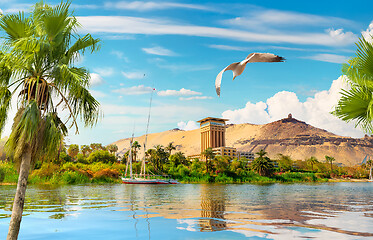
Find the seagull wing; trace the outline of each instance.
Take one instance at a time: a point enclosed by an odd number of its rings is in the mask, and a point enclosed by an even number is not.
[[[261,62],[281,62],[285,61],[285,58],[279,56],[274,54],[268,53],[252,53],[248,55],[244,61],[246,62],[244,63]]]
[[[220,97],[221,80],[222,78],[223,73],[228,70],[232,70],[234,72],[236,68],[236,66],[241,62],[237,62],[233,63],[229,65],[221,71],[219,73],[216,78],[215,85],[217,95]]]

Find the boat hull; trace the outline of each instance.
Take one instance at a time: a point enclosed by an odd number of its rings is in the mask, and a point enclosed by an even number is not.
[[[179,183],[175,180],[171,180],[155,179],[143,179],[133,178],[135,179],[127,178],[122,178],[122,183],[127,184],[175,184]]]

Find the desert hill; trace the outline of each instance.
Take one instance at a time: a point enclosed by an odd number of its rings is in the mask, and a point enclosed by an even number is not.
[[[373,137],[355,138],[339,136],[322,129],[317,128],[289,116],[289,117],[270,123],[261,125],[249,124],[231,124],[227,125],[226,134],[226,145],[230,147],[235,147],[240,151],[257,152],[261,149],[265,149],[271,158],[275,158],[278,153],[289,155],[294,159],[303,160],[311,156],[315,156],[321,161],[325,160],[325,155],[333,156],[338,163],[342,163],[346,165],[351,165],[360,164],[366,155],[373,155]],[[159,144],[165,146],[171,142],[177,147],[177,151],[182,151],[186,156],[200,153],[200,130],[185,131],[177,129],[173,129],[165,132],[148,134],[148,149]],[[114,142],[118,147],[120,155],[128,150],[130,138],[127,138]],[[145,135],[134,139],[143,145],[145,139]],[[138,157],[142,157],[143,153],[142,151]]]

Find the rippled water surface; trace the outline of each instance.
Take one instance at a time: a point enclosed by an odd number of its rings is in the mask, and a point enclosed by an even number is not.
[[[266,185],[220,185],[186,184],[157,186],[145,185],[104,185],[54,186],[28,186],[25,208],[19,239],[166,239],[333,239],[373,239],[373,183],[331,183],[314,185],[300,184],[284,185],[280,184]],[[16,186],[0,186],[0,239],[5,239],[10,219],[11,205]]]

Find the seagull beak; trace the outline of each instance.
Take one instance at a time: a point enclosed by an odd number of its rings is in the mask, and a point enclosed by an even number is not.
[[[236,77],[235,75],[232,80],[233,82]]]

